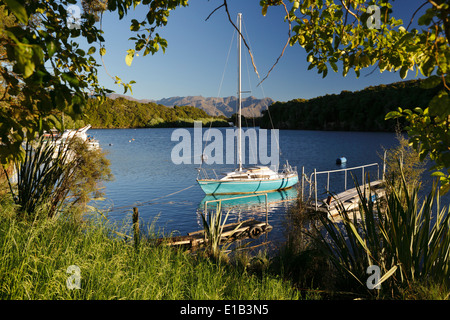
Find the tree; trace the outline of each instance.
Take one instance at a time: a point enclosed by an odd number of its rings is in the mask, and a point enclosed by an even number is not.
[[[434,97],[426,108],[402,109],[400,105],[398,110],[387,114],[385,119],[404,118],[408,123],[407,129],[410,139],[410,143],[421,155],[422,160],[428,155],[436,164],[432,169],[441,181],[441,192],[446,193],[450,188],[450,100],[449,96],[450,84],[449,66],[450,54],[450,0],[427,0],[417,7],[406,28],[403,21],[393,16],[393,0],[290,0],[289,8],[283,0],[260,0],[263,16],[271,6],[283,6],[286,14],[285,19],[289,26],[289,37],[287,44],[293,45],[298,44],[306,50],[310,69],[316,68],[325,78],[330,68],[337,73],[341,69],[344,76],[352,69],[359,78],[362,69],[373,66],[381,72],[388,71],[398,72],[403,80],[409,71],[415,71],[417,76],[421,73],[426,79],[424,86],[428,88],[442,86],[438,94]],[[410,28],[416,18],[420,29]]]
[[[19,0],[4,0],[5,6],[0,11],[0,88],[0,161],[4,165],[13,160],[23,159],[24,151],[21,146],[23,141],[33,139],[39,134],[54,127],[62,130],[62,124],[58,117],[63,111],[75,119],[80,117],[90,95],[104,97],[109,91],[100,85],[97,78],[97,70],[101,65],[97,63],[95,56],[97,49],[101,57],[107,53],[104,44],[103,32],[96,24],[105,9],[117,13],[119,20],[123,18],[132,7],[149,11],[143,21],[132,20],[130,29],[136,32],[135,48],[127,50],[126,61],[129,65],[136,53],[143,50],[143,55],[154,54],[160,49],[165,50],[167,44],[166,40],[160,37],[156,30],[166,25],[170,11],[179,6],[187,6],[187,0],[162,0],[158,1],[144,0],[108,0],[106,9],[106,0],[82,0],[84,11],[79,8],[76,0],[55,0],[41,1]],[[121,84],[126,92],[134,81],[125,84],[119,77],[115,76],[116,83]],[[86,41],[90,46],[87,51],[80,48],[80,41]]]

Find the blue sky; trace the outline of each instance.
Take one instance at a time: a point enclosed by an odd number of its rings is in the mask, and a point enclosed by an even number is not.
[[[204,19],[222,2],[218,0],[189,0],[189,7],[177,9],[170,14],[168,25],[159,31],[160,35],[168,41],[166,53],[159,52],[154,55],[136,57],[130,67],[125,64],[126,49],[134,48],[133,42],[127,39],[134,35],[129,29],[131,18],[140,19],[147,13],[143,10],[131,11],[127,17],[119,21],[116,13],[105,13],[103,20],[106,44],[105,68],[99,68],[99,80],[102,85],[121,94],[123,90],[106,73],[119,77],[124,81],[134,80],[133,97],[139,99],[159,99],[177,96],[193,96],[216,97],[235,96],[237,91],[236,42],[236,34],[232,43],[234,30],[230,23],[223,8],[214,13],[208,21]],[[341,70],[337,73],[330,71],[324,80],[315,69],[307,70],[306,53],[298,44],[292,47],[288,46],[283,57],[261,87],[257,87],[258,79],[252,68],[248,54],[243,55],[242,66],[242,80],[243,90],[252,91],[243,97],[251,95],[261,98],[268,97],[278,101],[286,101],[298,98],[307,99],[328,94],[339,93],[343,90],[356,91],[369,86],[402,81],[398,73],[381,73],[377,70],[367,77],[374,67],[362,70],[360,78],[356,78],[353,71],[343,78]],[[228,0],[228,5],[234,22],[239,11],[243,14],[244,35],[248,38],[260,76],[264,77],[281,52],[288,36],[288,25],[283,20],[284,12],[282,8],[269,8],[267,15],[262,17],[259,0]],[[423,1],[413,0],[395,0],[394,10],[407,26],[413,13]],[[413,79],[416,73],[411,71],[406,79]],[[228,64],[227,57],[232,42]]]

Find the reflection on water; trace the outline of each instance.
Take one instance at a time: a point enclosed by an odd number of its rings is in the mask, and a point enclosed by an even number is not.
[[[258,238],[249,239],[250,241],[240,242],[240,246],[244,244],[255,246],[265,243],[269,240],[270,233],[273,229],[272,222],[283,220],[279,217],[281,209],[285,213],[292,203],[297,200],[299,192],[295,186],[289,189],[264,193],[253,194],[213,195],[206,195],[199,204],[197,210],[197,220],[199,225],[202,226],[202,221],[201,214],[207,215],[215,212],[219,208],[225,214],[229,214],[226,223],[242,222],[251,219],[264,223],[268,223],[272,227],[269,232],[262,233]],[[279,235],[279,230],[275,233]],[[273,235],[270,239],[273,241]]]
[[[242,221],[242,219],[248,219],[252,218],[262,222],[269,222],[269,216],[277,213],[281,207],[285,207],[289,206],[289,202],[295,201],[298,196],[298,191],[296,187],[285,190],[254,194],[246,195],[208,195],[203,198],[198,207],[198,214],[203,213],[203,214],[216,211],[219,206],[221,210],[231,215],[231,221]]]
[[[275,208],[274,204],[278,204],[281,202],[295,200],[298,195],[298,191],[296,187],[288,189],[277,191],[247,195],[208,195],[204,197],[199,206],[200,209],[207,210],[215,209],[220,202],[222,209],[226,211],[235,210],[251,210],[263,206],[265,211],[266,204],[269,211]]]

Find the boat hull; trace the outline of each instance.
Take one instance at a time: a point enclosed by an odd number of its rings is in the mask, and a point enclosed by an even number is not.
[[[257,193],[274,191],[286,189],[293,187],[294,185],[298,183],[298,175],[291,175],[286,177],[274,179],[248,180],[238,180],[234,181],[226,180],[197,180],[202,189],[207,195],[212,194],[240,194]]]

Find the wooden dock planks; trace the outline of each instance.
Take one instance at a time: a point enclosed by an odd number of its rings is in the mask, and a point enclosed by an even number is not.
[[[268,224],[253,219],[249,219],[242,222],[229,223],[223,226],[221,241],[226,241],[232,238],[241,238],[246,237],[255,238],[263,233],[268,232],[273,228]],[[167,245],[175,246],[188,245],[194,247],[203,244],[205,240],[204,230],[200,230],[191,232],[184,236],[180,236],[165,238]]]
[[[360,198],[359,197],[358,191],[356,188],[352,188],[345,191],[335,195],[322,200],[320,204],[318,201],[318,211],[325,212],[327,213],[329,217],[334,217],[339,215],[340,204],[345,208],[347,212],[357,212],[359,209]],[[364,195],[364,192],[362,188],[366,187],[366,195],[371,194],[372,196],[376,195],[374,200],[379,199],[385,196],[384,184],[384,180],[378,180],[368,184],[360,186],[361,190]],[[369,194],[369,187],[370,186],[371,191]]]

